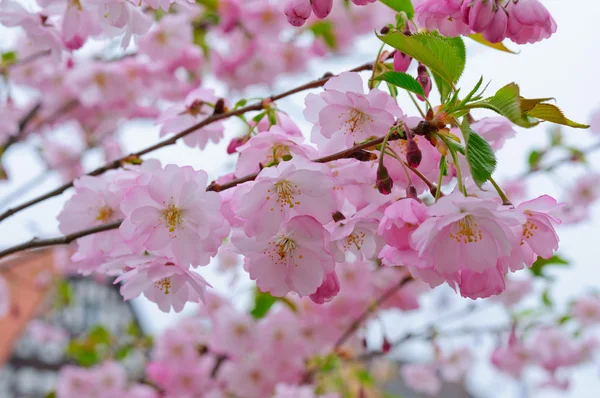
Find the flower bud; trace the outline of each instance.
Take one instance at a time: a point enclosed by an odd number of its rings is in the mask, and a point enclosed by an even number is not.
[[[290,24],[296,27],[302,26],[311,15],[311,4],[310,0],[288,0],[284,8],[284,12]]]
[[[407,162],[410,166],[414,168],[418,168],[421,162],[422,158],[422,153],[418,145],[411,135],[409,133],[407,140],[407,147],[406,158]]]
[[[227,152],[228,154],[232,154],[236,153],[236,149],[241,146],[245,144],[248,140],[249,139],[247,135],[243,135],[245,136],[233,138],[229,144],[227,148]]]
[[[213,115],[217,115],[222,114],[226,112],[225,100],[223,98],[219,98],[215,104]]]
[[[317,18],[323,19],[329,15],[332,9],[333,4],[333,0],[312,0],[312,8],[313,12]]]
[[[377,174],[376,185],[379,192],[385,195],[389,195],[391,193],[393,186],[393,181],[390,176],[386,168],[381,164],[377,170]]]
[[[395,51],[393,59],[393,63],[394,71],[406,73],[412,61],[412,57],[409,56],[399,51]]]
[[[431,91],[432,87],[432,82],[426,67],[422,64],[419,64],[418,70],[418,74],[416,80],[419,82],[423,89],[426,97],[428,97]],[[419,95],[416,96],[422,101],[426,99]]]
[[[387,26],[385,26],[380,30],[380,34],[384,35],[388,33],[389,33],[390,29],[389,26],[385,25]]]
[[[392,346],[388,339],[385,336],[383,339],[382,347],[381,351],[384,353],[388,353],[391,350]]]
[[[339,294],[340,288],[339,281],[335,271],[333,271],[325,276],[324,280],[315,293],[314,293],[309,296],[311,300],[317,304],[323,304],[330,301]]]

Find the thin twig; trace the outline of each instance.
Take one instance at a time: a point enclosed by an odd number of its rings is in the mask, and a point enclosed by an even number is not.
[[[9,137],[5,144],[0,148],[0,154],[5,152],[7,148],[22,139],[25,134],[26,130],[28,126],[35,117],[41,108],[41,102],[37,102],[32,108],[21,120],[19,123],[18,130],[17,134]]]
[[[411,276],[404,276],[401,280],[386,291],[371,304],[359,317],[354,320],[350,326],[336,342],[333,348],[337,348],[344,344],[358,329],[374,310],[394,295],[405,285],[413,279]]]
[[[212,123],[249,112],[262,110],[270,103],[306,90],[323,86],[328,81],[336,75],[328,74],[326,76],[314,81],[297,87],[279,94],[271,96],[264,100],[235,110],[223,113],[211,115],[200,122],[165,140],[139,151],[110,162],[88,173],[89,176],[98,176],[109,170],[118,168],[128,160],[138,158],[161,148],[174,144],[180,139]],[[0,215],[0,221],[5,219],[23,210],[50,198],[61,194],[65,191],[73,186],[73,180],[49,192],[13,208],[7,210]],[[349,70],[355,72],[369,70],[373,67],[373,63],[367,63]]]
[[[58,245],[68,244],[82,237],[118,228],[122,222],[122,219],[114,222],[98,226],[59,237],[47,239],[42,239],[34,238],[27,242],[13,246],[4,250],[0,251],[0,258],[25,250],[35,248],[40,248]]]
[[[8,255],[24,250],[63,244],[67,244],[71,242],[75,239],[112,229],[118,229],[123,220],[104,225],[101,228],[95,227],[80,231],[73,234],[60,237],[43,240],[35,239],[29,241],[6,249],[0,252],[0,259]],[[351,148],[341,151],[331,155],[313,160],[313,162],[324,163],[340,159],[349,158],[356,153],[379,144],[383,141],[384,137],[380,137],[361,144],[356,145]],[[213,182],[205,190],[219,192],[232,188],[242,183],[254,180],[258,176],[258,172],[250,175],[234,180],[222,185],[217,184]],[[389,139],[400,139],[400,136],[394,135]]]

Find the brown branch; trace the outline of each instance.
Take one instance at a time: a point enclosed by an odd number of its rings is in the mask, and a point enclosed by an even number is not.
[[[73,234],[45,240],[35,239],[29,241],[6,249],[0,252],[0,259],[11,254],[29,249],[44,247],[69,243],[76,239],[111,229],[117,229],[123,220],[101,226],[79,231]],[[340,159],[350,158],[356,153],[379,144],[383,142],[383,136],[354,146],[350,148],[331,155],[313,160],[313,162],[324,163]],[[254,180],[258,175],[258,173],[254,173],[222,185],[217,184],[213,182],[205,190],[212,191],[218,192],[232,188],[242,183]],[[390,137],[390,139],[400,139],[400,135]],[[51,193],[43,196],[45,197],[52,197]]]
[[[346,342],[358,329],[374,310],[390,298],[409,282],[414,279],[410,276],[405,276],[381,295],[356,319],[352,323],[348,329],[344,333],[336,342],[333,349],[338,348]]]
[[[82,237],[118,228],[122,222],[121,220],[106,224],[58,237],[47,239],[43,239],[34,238],[27,242],[14,246],[8,248],[4,250],[0,251],[0,258],[22,251],[29,249],[46,247],[58,245],[68,244]]]
[[[336,75],[328,74],[321,78],[276,95],[271,96],[264,100],[232,111],[213,115],[169,138],[142,150],[131,154],[110,162],[88,173],[89,176],[97,176],[109,170],[118,168],[129,159],[138,158],[161,148],[174,144],[180,139],[212,123],[252,111],[258,111],[264,109],[269,103],[306,90],[323,86],[328,80]],[[1,221],[19,212],[43,201],[61,194],[65,191],[73,186],[73,180],[48,192],[36,198],[30,200],[16,207],[8,209],[0,215],[0,221]],[[372,69],[372,63],[367,63],[350,70],[356,72]],[[234,186],[242,182],[237,182]]]
[[[24,65],[42,58],[51,54],[51,50],[47,49],[49,50],[44,50],[30,55],[24,58],[13,63],[10,63],[0,68],[0,74],[2,71],[6,71],[10,69],[15,67]]]
[[[23,137],[28,126],[35,117],[41,108],[41,102],[37,102],[32,108],[23,118],[19,123],[18,130],[17,134],[9,137],[5,144],[0,149],[0,154],[4,153],[10,146],[19,141]]]

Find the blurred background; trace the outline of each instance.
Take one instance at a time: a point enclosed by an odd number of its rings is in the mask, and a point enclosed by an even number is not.
[[[522,95],[529,98],[554,97],[558,106],[574,121],[589,122],[593,111],[600,108],[598,68],[600,64],[600,45],[594,32],[600,16],[600,2],[585,0],[545,0],[545,4],[559,24],[558,32],[549,40],[530,46],[506,45],[518,55],[495,51],[467,39],[468,64],[460,85],[466,88],[473,87],[481,76],[491,83],[488,90],[490,94],[509,82],[515,81],[520,85]],[[116,331],[138,324],[145,333],[156,335],[187,314],[197,311],[197,307],[188,305],[182,314],[160,312],[155,305],[142,298],[127,304],[120,302],[115,288],[100,281],[95,286],[74,280],[69,282],[76,297],[73,301],[81,307],[62,320],[74,328],[104,322]],[[600,290],[600,274],[597,261],[600,257],[600,209],[597,205],[583,223],[560,227],[561,248],[559,254],[570,261],[570,267],[555,267],[551,273],[556,278],[552,298],[557,306],[566,306],[570,298],[588,291]],[[597,397],[600,390],[600,369],[596,366],[583,367],[575,374],[569,392],[535,391],[493,371],[483,361],[468,375],[467,388],[475,397]],[[47,172],[32,146],[14,145],[3,159],[11,179],[0,183],[0,211],[45,192],[61,184],[58,173]],[[0,246],[5,247],[36,237],[50,237],[58,234],[56,216],[71,193],[67,192],[9,218],[0,224]],[[372,340],[375,345],[383,327],[391,339],[436,319],[443,314],[472,307],[448,288],[439,288],[423,299],[425,310],[415,314],[390,315],[371,327]],[[180,144],[164,148],[153,154],[164,163],[183,164],[206,170],[213,179],[234,169],[234,159],[225,152],[229,140],[242,132],[242,126],[230,121],[226,126],[225,139],[218,145],[210,143],[203,153]],[[272,88],[253,88],[230,99],[232,103],[239,97],[256,97],[279,91],[316,78],[327,72],[338,73],[374,59],[379,44],[374,36],[356,43],[352,52],[328,61],[318,60],[302,75],[282,79]],[[511,181],[529,169],[527,160],[533,150],[545,148],[549,142],[548,127],[543,125],[530,130],[519,129],[518,137],[507,142],[499,154],[498,181]],[[550,173],[539,173],[526,179],[528,199],[546,192],[560,199],[577,178],[600,168],[600,153],[588,156],[588,164],[559,168]],[[212,264],[199,271],[222,294],[232,296],[240,307],[247,306],[254,286],[240,271],[235,284],[231,283],[232,276],[216,272],[216,265]],[[158,128],[150,123],[129,123],[120,130],[119,137],[127,151],[136,151],[159,139]],[[493,304],[477,302],[475,312],[459,319],[456,326],[499,324],[506,319],[504,312]],[[0,361],[28,350],[26,338],[5,332],[13,320],[0,325]],[[470,336],[451,339],[446,343],[455,348],[474,342],[479,349],[475,353],[485,358],[496,343],[495,336]],[[600,141],[600,132],[563,129],[564,142],[583,149]],[[303,94],[277,102],[307,134],[311,129],[303,120]],[[34,296],[26,288],[12,293],[29,298],[19,305],[23,320],[34,315],[31,309],[48,298]],[[401,360],[409,360],[430,354],[425,346],[410,344],[393,353]],[[33,269],[59,260],[49,254],[42,258],[22,259]],[[92,151],[83,159],[87,170],[99,165],[101,157]],[[0,28],[0,51],[10,49],[11,33]],[[398,100],[405,113],[415,115],[416,110],[408,98],[401,94]],[[224,95],[224,87],[217,81],[207,79],[205,84]],[[27,279],[28,273],[21,274],[6,277],[10,280]],[[469,396],[458,391],[455,396]],[[24,187],[29,188],[26,193],[20,194]],[[456,322],[451,316],[446,322]],[[19,344],[10,348],[20,337]]]

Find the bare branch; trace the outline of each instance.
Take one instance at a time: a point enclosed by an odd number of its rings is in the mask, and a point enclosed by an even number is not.
[[[131,154],[110,162],[88,173],[89,176],[98,176],[109,170],[119,168],[122,164],[126,163],[128,159],[137,158],[164,147],[175,144],[178,140],[212,123],[252,111],[258,111],[263,109],[270,103],[306,90],[323,86],[328,80],[336,75],[328,74],[326,76],[314,81],[276,95],[271,96],[264,100],[232,111],[213,115],[169,138],[142,150]],[[73,180],[49,192],[13,208],[8,209],[0,215],[0,221],[1,221],[19,212],[43,201],[61,194],[65,191],[73,186]],[[354,72],[369,70],[373,67],[373,63],[367,63],[350,70]],[[234,186],[240,183],[238,181]]]

